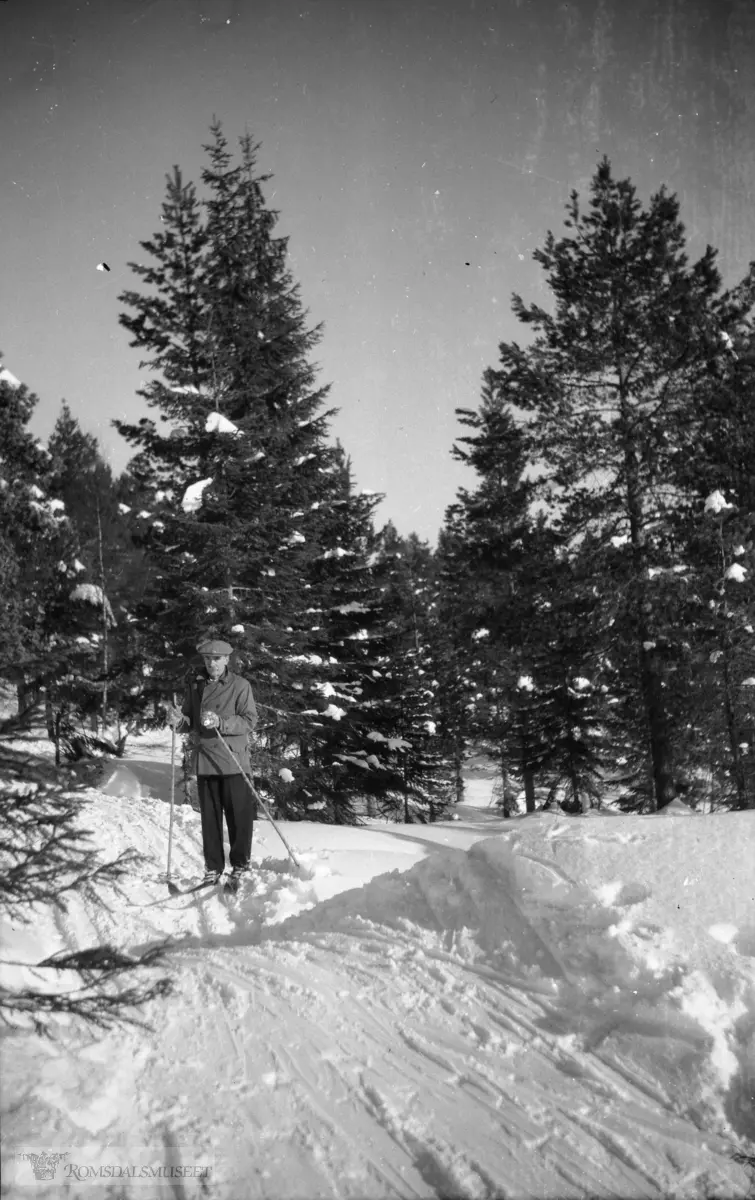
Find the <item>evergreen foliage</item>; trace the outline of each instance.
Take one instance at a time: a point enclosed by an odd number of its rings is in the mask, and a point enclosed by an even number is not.
[[[499,367],[486,371],[480,411],[459,410],[459,419],[473,434],[460,439],[453,453],[478,471],[479,484],[472,494],[463,489],[449,511],[439,549],[446,583],[445,606],[454,619],[454,643],[464,662],[469,734],[502,751],[503,772],[518,756],[529,808],[535,807],[534,778],[553,794],[565,785],[567,805],[596,803],[606,786],[617,786],[627,807],[653,810],[669,803],[684,782],[684,756],[711,768],[734,804],[752,803],[747,759],[751,746],[750,657],[751,601],[752,423],[746,415],[752,396],[751,342],[755,271],[724,293],[711,247],[690,266],[677,199],[661,189],[644,209],[630,180],[615,180],[605,158],[595,173],[586,211],[574,192],[567,207],[566,236],[557,240],[551,232],[533,258],[543,267],[554,303],[552,312],[513,297],[514,313],[534,333],[529,345],[501,343]],[[727,541],[702,512],[712,488],[724,488],[736,501],[737,530]]]
[[[401,767],[398,791],[405,820],[433,821],[443,816],[454,797],[453,783],[456,743],[444,726],[443,670],[438,605],[439,592],[435,558],[429,545],[413,534],[402,538],[390,522],[382,531],[376,571],[381,582],[385,628],[385,646],[380,668],[384,714],[383,731],[396,740]]]
[[[240,139],[240,161],[235,166],[219,122],[213,122],[202,179],[207,195],[202,201],[176,168],[168,179],[162,231],[142,244],[154,265],[130,264],[148,290],[124,292],[119,299],[129,309],[118,318],[146,357],[151,377],[140,393],[162,421],[114,422],[137,451],[128,474],[141,506],[134,532],[154,568],[138,617],[149,633],[155,695],[180,685],[172,666],[190,655],[202,635],[228,637],[237,649],[236,664],[252,679],[265,721],[258,781],[289,815],[317,815],[330,820],[354,820],[353,796],[392,778],[393,766],[363,740],[371,731],[367,661],[376,643],[369,634],[357,653],[356,604],[375,619],[377,595],[368,570],[374,501],[355,497],[343,451],[325,441],[332,410],[325,409],[328,387],[318,387],[311,356],[323,332],[309,324],[287,264],[287,239],[275,236],[277,214],[266,206],[255,145],[248,135]],[[336,689],[346,707],[328,701],[328,688]],[[313,708],[313,693],[324,702]]]
[[[63,502],[78,547],[75,561],[67,566],[66,576],[71,585],[69,600],[78,608],[80,621],[94,646],[88,671],[77,680],[77,688],[68,688],[64,698],[80,718],[87,719],[93,727],[102,726],[101,748],[109,744],[103,739],[111,718],[115,718],[116,742],[109,746],[122,754],[128,730],[134,730],[146,714],[140,676],[139,640],[133,625],[137,622],[132,610],[138,606],[144,589],[145,557],[134,545],[118,487],[93,435],[84,432],[65,401],[48,443],[51,494]],[[79,732],[78,742],[85,753],[89,739]]]
[[[0,378],[0,443],[3,452],[0,467],[0,552],[5,568],[0,583],[0,676],[17,685],[20,713],[38,701],[41,689],[61,676],[76,656],[74,639],[78,626],[68,603],[67,571],[78,547],[63,503],[50,495],[51,462],[49,453],[27,428],[38,400],[23,384],[16,386]]]
[[[568,207],[567,236],[557,241],[552,233],[534,256],[543,268],[556,305],[553,313],[514,297],[514,313],[536,333],[526,350],[514,343],[500,346],[500,366],[489,381],[497,399],[525,415],[529,457],[539,465],[538,498],[546,504],[550,523],[570,556],[592,556],[594,581],[607,607],[614,606],[626,733],[631,741],[635,801],[647,808],[663,807],[674,795],[676,718],[667,681],[680,652],[678,628],[668,618],[668,590],[674,575],[683,588],[677,565],[676,515],[691,502],[677,462],[695,448],[702,418],[701,404],[727,355],[724,334],[745,315],[752,296],[751,286],[723,294],[711,247],[696,264],[688,265],[677,199],[661,189],[644,210],[630,181],[615,181],[605,159],[594,174],[588,211],[584,213],[574,192]],[[627,562],[618,568],[621,595],[606,585],[599,567],[618,540]]]
[[[104,882],[117,884],[136,864],[138,856],[128,851],[109,861],[100,861],[80,823],[79,789],[92,785],[87,771],[57,770],[46,763],[0,745],[0,909],[12,924],[31,925],[40,905],[65,915],[69,899]],[[143,978],[139,968],[154,968],[164,957],[163,949],[154,947],[133,956],[107,944],[59,954],[33,965],[39,985],[14,982],[7,953],[3,954],[4,982],[0,988],[0,1021],[10,1029],[31,1025],[36,1033],[51,1036],[55,1028],[49,1017],[59,1013],[81,1017],[98,1028],[107,1029],[122,1023],[140,1024],[130,1010],[170,991],[169,979]]]

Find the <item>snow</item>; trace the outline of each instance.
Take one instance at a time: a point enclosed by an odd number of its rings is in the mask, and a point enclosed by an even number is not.
[[[21,381],[16,378],[7,368],[0,366],[0,383],[6,383],[12,388],[16,389],[21,387]]]
[[[165,385],[169,390],[177,394],[192,395],[201,395],[200,389],[193,385],[176,386],[172,385]]]
[[[204,491],[213,483],[213,478],[206,478],[195,483],[186,488],[181,504],[184,512],[188,513],[197,511],[201,506]]]
[[[99,586],[89,583],[80,583],[70,593],[69,599],[73,601],[80,601],[105,610],[107,624],[113,626],[117,624],[109,601]]]
[[[87,1146],[87,1162],[111,1147],[172,1147],[180,1162],[202,1153],[215,1164],[209,1191],[176,1184],[170,1194],[273,1200],[316,1197],[493,1200],[498,1197],[747,1197],[749,1176],[731,1155],[751,1151],[755,1130],[755,933],[753,877],[755,813],[626,816],[599,813],[577,818],[543,812],[502,821],[491,804],[493,776],[469,770],[456,821],[406,826],[371,819],[362,827],[280,822],[307,876],[299,878],[269,821],[256,823],[249,890],[233,903],[211,893],[169,898],[164,881],[170,790],[170,739],[163,731],[138,738],[97,789],[85,792],[79,818],[105,858],[131,848],[145,857],[118,891],[101,883],[59,917],[40,909],[30,927],[6,925],[2,937],[5,984],[34,977],[29,965],[54,952],[107,940],[134,952],[172,938],[167,961],[175,990],[140,1013],[152,1026],[101,1033],[60,1021],[50,1041],[23,1029],[4,1041],[4,1195],[26,1195],[29,1168],[14,1152]],[[188,805],[175,808],[172,849],[174,878],[194,877],[203,870],[199,816]],[[118,1186],[118,1196],[159,1196],[171,1189]],[[35,1184],[38,1200],[63,1194],[59,1184]]]
[[[207,417],[204,428],[206,432],[214,432],[224,434],[239,434],[240,431],[238,426],[218,412],[212,411]]]
[[[724,578],[733,580],[733,581],[742,583],[745,582],[745,576],[748,569],[737,563],[730,566],[725,573]]]
[[[725,497],[720,490],[716,490],[707,497],[704,507],[704,511],[717,514],[726,509],[734,508],[734,505],[726,501]]]

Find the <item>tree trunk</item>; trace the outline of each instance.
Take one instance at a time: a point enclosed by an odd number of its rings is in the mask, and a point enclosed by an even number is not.
[[[505,750],[503,746],[500,747],[500,763],[501,777],[502,799],[501,809],[503,817],[507,819],[511,817],[512,812],[515,808],[516,798],[514,791],[511,787],[510,782],[510,774],[508,768]]]
[[[55,717],[53,711],[49,687],[45,691],[45,712],[46,726],[49,740],[55,744],[57,750],[56,726]]]
[[[526,813],[531,813],[536,810],[535,787],[535,773],[531,761],[531,748],[528,733],[526,712],[522,712],[521,751],[522,774],[525,792]]]
[[[59,766],[61,761],[60,754],[60,728],[62,716],[61,710],[55,715],[53,724],[54,728],[53,739],[55,747],[55,765]]]
[[[525,792],[526,813],[531,813],[536,811],[535,785],[535,776],[533,770],[528,766],[523,766],[523,777]]]
[[[628,411],[628,402],[624,393],[625,382],[623,366],[619,366],[622,417],[626,431],[624,439],[624,465],[626,474],[627,502],[634,574],[634,601],[637,624],[640,685],[648,738],[648,756],[651,779],[650,811],[657,811],[673,798],[673,783],[670,759],[670,744],[665,704],[662,693],[662,678],[652,636],[652,606],[647,586],[647,550],[642,498],[642,490],[633,422]]]
[[[651,650],[645,649],[645,644],[651,640],[646,628],[641,621],[639,651],[641,684],[648,732],[652,786],[651,811],[657,811],[665,806],[674,798],[675,792],[671,762],[671,749],[666,708],[662,693],[662,680],[657,657]]]
[[[108,688],[107,677],[109,667],[108,654],[108,622],[103,553],[103,545],[99,499],[97,505],[98,547],[100,578],[100,586],[102,598],[103,654],[103,687],[101,711],[103,737],[107,726]]]
[[[456,803],[463,803],[464,799],[463,757],[463,741],[457,734],[454,744],[454,769],[455,785]]]
[[[734,700],[732,694],[732,684],[729,659],[729,646],[725,644],[723,656],[724,696],[725,715],[733,768],[732,772],[737,792],[737,808],[743,810],[750,807],[743,761],[740,746],[741,736],[735,711]]]

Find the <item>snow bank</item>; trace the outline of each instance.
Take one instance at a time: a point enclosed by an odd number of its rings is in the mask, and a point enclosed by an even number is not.
[[[238,901],[210,893],[169,898],[163,879],[168,821],[168,742],[164,733],[139,742],[102,790],[90,792],[81,818],[108,857],[129,846],[143,854],[143,865],[119,890],[77,899],[63,923],[37,922],[32,956],[105,938],[134,951],[174,938],[170,968],[177,990],[148,1011],[155,1029],[91,1038],[65,1028],[46,1050],[30,1036],[5,1040],[5,1086],[32,1097],[7,1115],[3,1144],[67,1145],[96,1136],[103,1145],[150,1144],[164,1134],[215,1153],[215,1197],[448,1197],[679,1196],[747,1196],[748,1176],[731,1158],[755,1136],[755,923],[753,915],[753,814],[571,818],[545,813],[503,821],[481,802],[492,781],[477,778],[459,822],[407,827],[374,820],[361,828],[282,823],[307,876],[299,878],[269,821],[255,826],[252,876]],[[182,804],[174,810],[173,878],[187,880],[202,870],[199,814]],[[110,787],[127,769],[140,786]]]

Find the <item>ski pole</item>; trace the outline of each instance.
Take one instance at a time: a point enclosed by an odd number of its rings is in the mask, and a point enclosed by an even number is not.
[[[172,838],[174,814],[175,788],[175,758],[176,736],[175,726],[172,726],[171,745],[171,784],[169,830],[167,862],[166,878],[169,892],[173,892],[179,890],[171,883],[171,866]],[[176,707],[176,697],[174,692],[172,698],[173,706]]]
[[[214,730],[221,743],[228,752],[233,761],[237,766],[254,797],[261,805],[276,832],[279,836],[298,871],[302,873],[302,868],[287,840],[275,822],[266,804],[255,788],[251,780],[244,770],[239,761],[216,726]]]

